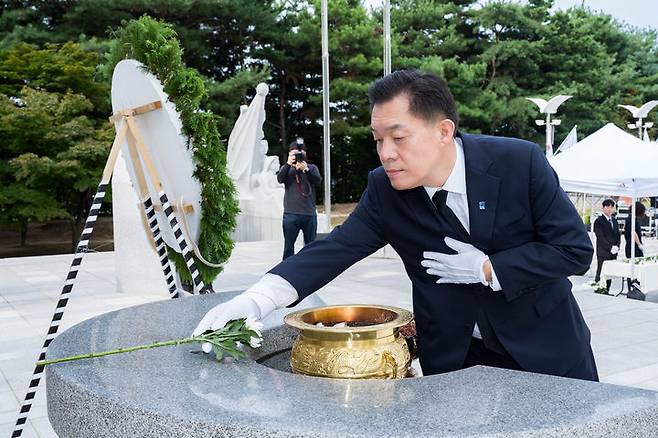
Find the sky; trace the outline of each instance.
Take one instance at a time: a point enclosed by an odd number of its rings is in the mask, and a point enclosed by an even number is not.
[[[554,8],[563,9],[567,9],[570,7],[583,4],[593,11],[601,11],[617,19],[633,26],[645,28],[649,27],[658,31],[658,0],[555,0]],[[372,6],[382,4],[384,0],[365,0],[366,4]],[[525,0],[509,0],[522,3]],[[481,0],[481,3],[485,3],[489,0]]]
[[[590,9],[596,11],[601,11],[631,25],[644,28],[649,27],[658,30],[658,0],[555,0],[555,7],[561,9],[566,9],[572,6],[583,4]]]

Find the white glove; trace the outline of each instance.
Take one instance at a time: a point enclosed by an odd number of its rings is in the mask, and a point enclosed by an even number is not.
[[[253,299],[243,293],[226,302],[213,307],[202,319],[193,332],[192,336],[198,336],[208,330],[217,330],[223,328],[229,321],[248,317],[260,319],[261,318],[259,307]],[[209,343],[202,343],[202,350],[209,354],[212,350],[212,345]]]
[[[638,248],[644,253],[644,248],[643,244],[638,244]]]
[[[471,245],[448,237],[445,240],[446,245],[458,253],[454,255],[450,255],[442,253],[428,251],[423,253],[424,260],[420,264],[427,269],[427,273],[431,275],[436,275],[442,277],[435,283],[440,284],[450,283],[451,284],[466,284],[481,283],[484,285],[488,285],[483,272],[483,264],[488,258],[483,252]]]
[[[610,253],[614,255],[618,254],[619,250],[619,247],[615,245],[611,247]]]

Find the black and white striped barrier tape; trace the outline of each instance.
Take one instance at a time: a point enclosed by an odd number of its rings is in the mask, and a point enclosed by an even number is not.
[[[178,298],[179,295],[171,266],[167,254],[166,246],[163,238],[161,234],[156,215],[151,198],[147,197],[143,204],[148,224],[152,234],[155,243],[156,249],[163,271],[165,277],[170,298]]]
[[[78,244],[74,256],[47,333],[46,338],[37,361],[42,361],[46,359],[46,354],[48,347],[56,335],[79,269],[84,255],[87,251],[90,238],[101,207],[102,202],[105,195],[108,184],[106,183],[99,184],[95,195]],[[44,365],[36,365],[24,400],[19,413],[12,436],[12,438],[20,437],[26,424],[28,415],[34,401],[36,393],[44,371]]]
[[[193,254],[190,250],[178,222],[174,211],[165,192],[161,190],[158,194],[164,212],[170,225],[182,253],[184,259],[192,277],[194,289],[199,291],[201,295],[213,290],[211,288],[207,289],[206,288],[194,260]]]

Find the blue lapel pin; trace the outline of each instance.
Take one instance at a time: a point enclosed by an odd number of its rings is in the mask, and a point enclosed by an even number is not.
[[[479,209],[481,210],[485,210],[486,206],[486,202],[484,201],[479,201]]]

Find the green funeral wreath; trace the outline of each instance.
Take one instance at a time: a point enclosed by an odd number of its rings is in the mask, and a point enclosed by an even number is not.
[[[200,102],[206,95],[204,80],[196,70],[185,66],[182,60],[182,49],[173,26],[145,15],[138,19],[123,23],[122,27],[114,31],[109,52],[105,55],[106,61],[101,67],[103,77],[110,78],[117,63],[124,59],[134,59],[142,63],[147,71],[157,77],[180,115],[184,134],[188,137],[188,147],[192,148],[196,169],[193,176],[201,183],[202,189],[200,235],[198,245],[201,255],[212,264],[219,264],[228,260],[233,248],[231,233],[235,229],[239,206],[234,185],[226,170],[226,152],[220,140],[216,117],[212,112],[200,109]],[[191,275],[181,254],[167,246],[169,258],[174,262],[182,281],[192,283]],[[223,268],[208,266],[194,256],[197,267],[205,284],[210,285]]]

